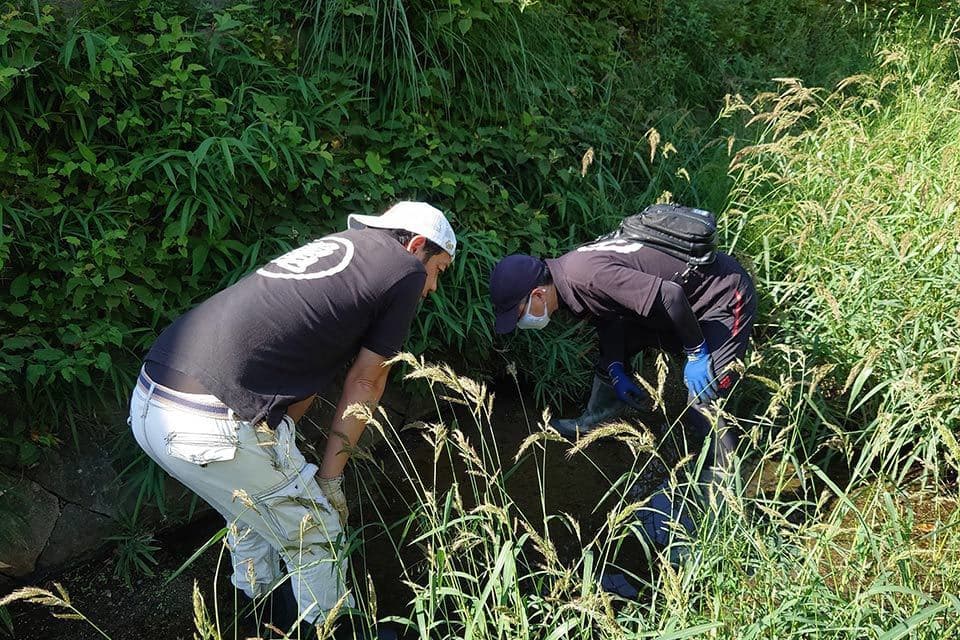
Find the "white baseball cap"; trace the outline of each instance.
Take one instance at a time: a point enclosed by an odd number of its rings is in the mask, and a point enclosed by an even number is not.
[[[387,229],[402,229],[424,237],[435,243],[454,258],[457,242],[456,237],[448,220],[440,210],[426,203],[421,202],[403,201],[396,204],[379,216],[352,214],[347,217],[347,229],[361,229],[368,227]]]

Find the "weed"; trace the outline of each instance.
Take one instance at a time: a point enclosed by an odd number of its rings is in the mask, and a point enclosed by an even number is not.
[[[159,550],[152,532],[145,530],[142,524],[138,523],[135,516],[123,515],[118,520],[120,532],[106,539],[115,543],[114,559],[115,557],[114,577],[121,578],[128,588],[132,588],[132,581],[138,575],[153,576],[157,560],[154,553]]]
[[[54,583],[55,593],[48,590],[32,587],[26,587],[16,590],[0,599],[0,607],[6,607],[15,602],[24,602],[43,606],[52,609],[54,617],[62,619],[81,620],[86,622],[102,637],[109,638],[109,636],[77,610],[73,605],[67,592],[60,584]]]

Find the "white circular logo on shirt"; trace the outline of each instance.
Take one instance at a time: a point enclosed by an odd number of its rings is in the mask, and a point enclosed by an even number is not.
[[[270,278],[291,279],[319,279],[334,275],[344,270],[350,264],[355,252],[355,247],[349,239],[337,237],[326,237],[309,243],[277,258],[258,270],[257,274]]]
[[[640,250],[644,245],[642,243],[627,239],[609,239],[578,247],[575,251],[582,252],[600,252],[609,251],[624,254],[633,253]]]

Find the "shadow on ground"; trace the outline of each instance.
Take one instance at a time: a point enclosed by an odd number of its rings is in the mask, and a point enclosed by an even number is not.
[[[116,560],[108,553],[73,567],[34,585],[53,590],[53,582],[63,584],[76,608],[114,640],[133,638],[193,639],[194,635],[193,587],[195,582],[224,639],[254,637],[254,629],[235,627],[240,602],[229,580],[230,562],[223,545],[217,540],[174,578],[185,562],[222,530],[224,523],[216,513],[208,512],[191,524],[162,536],[155,575],[138,577],[128,586],[114,574]],[[584,453],[570,454],[570,443],[554,441],[514,462],[515,455],[531,432],[539,430],[540,411],[525,403],[512,380],[497,389],[492,433],[481,438],[480,427],[465,408],[442,404],[441,415],[423,416],[427,422],[439,420],[450,427],[457,426],[478,450],[500,460],[496,468],[508,469],[505,484],[514,506],[532,523],[543,522],[543,514],[569,513],[580,523],[580,541],[567,529],[551,526],[550,534],[562,563],[575,563],[581,556],[581,540],[591,540],[603,527],[610,507],[620,500],[625,487],[614,485],[627,471],[644,466],[646,458],[638,459],[624,443],[604,439],[590,445]],[[442,495],[456,481],[463,487],[469,482],[463,463],[455,457],[443,458],[434,466],[434,448],[424,439],[421,428],[404,429],[398,438],[408,459],[403,466],[384,444],[373,447],[373,463],[355,464],[348,481],[351,500],[351,524],[354,529],[370,522],[399,523],[388,533],[383,526],[363,527],[363,550],[352,554],[354,588],[365,595],[368,577],[376,593],[378,617],[407,615],[413,593],[404,583],[403,567],[415,567],[421,559],[418,546],[411,544],[397,546],[404,520],[409,516],[413,492],[403,476],[403,469],[415,468],[430,476],[429,488]],[[27,640],[71,637],[79,640],[103,637],[86,621],[55,619],[47,608],[32,604],[16,603],[10,607],[16,638]],[[676,441],[669,437],[661,439],[657,452],[661,459],[647,465],[639,495],[649,494],[679,457]],[[649,573],[639,545],[625,544],[616,562],[635,573]],[[662,415],[645,414],[633,417],[649,425],[665,421]],[[683,397],[666,399],[674,416]],[[463,491],[464,500],[470,500],[469,491]]]

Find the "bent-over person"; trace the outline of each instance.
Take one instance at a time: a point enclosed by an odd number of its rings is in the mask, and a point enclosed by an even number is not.
[[[390,368],[383,363],[401,350],[420,301],[436,289],[438,278],[455,257],[456,237],[444,214],[426,203],[400,202],[380,216],[349,215],[348,230],[323,237],[280,256],[182,315],[161,333],[147,355],[131,400],[130,421],[137,443],[163,470],[198,494],[228,521],[234,585],[257,603],[272,600],[273,624],[307,633],[336,606],[354,604],[345,584],[347,554],[340,552],[347,514],[341,479],[351,446],[356,444],[366,425],[359,417],[343,415],[352,404],[377,405],[384,390]],[[349,366],[320,467],[305,460],[296,443],[296,423],[340,371]]]

